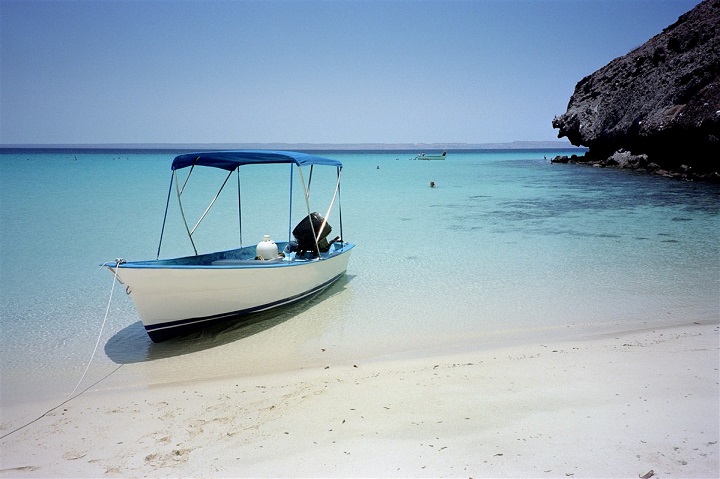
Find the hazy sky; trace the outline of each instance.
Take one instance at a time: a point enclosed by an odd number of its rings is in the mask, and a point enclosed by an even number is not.
[[[242,1],[0,0],[0,143],[238,143],[249,142],[372,143],[459,142],[476,143],[557,139],[550,122],[564,112],[577,81],[648,40],[697,4],[697,0],[463,0],[418,1],[406,0],[323,1],[255,0]]]

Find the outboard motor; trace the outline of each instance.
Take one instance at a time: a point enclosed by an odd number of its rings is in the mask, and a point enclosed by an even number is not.
[[[318,247],[321,252],[326,252],[330,249],[330,244],[336,240],[329,243],[326,238],[332,230],[332,227],[326,222],[322,232],[320,230],[324,220],[322,216],[317,212],[313,212],[302,220],[295,228],[292,232],[297,242],[297,248],[300,255],[306,252],[313,253],[317,253],[316,248],[314,234],[318,235]]]

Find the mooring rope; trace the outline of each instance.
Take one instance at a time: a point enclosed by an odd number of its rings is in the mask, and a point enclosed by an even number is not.
[[[116,266],[113,272],[113,280],[110,293],[109,298],[101,328],[97,338],[95,346],[89,361],[83,374],[75,387],[69,395],[69,397],[73,396],[84,379],[91,365],[96,353],[109,315],[109,311],[111,304],[116,282],[117,284],[117,271],[120,265],[126,262],[123,258],[118,258],[115,260]],[[106,262],[103,267],[107,264]]]
[[[114,276],[109,298],[105,314],[95,346],[89,361],[80,379],[75,387],[64,401],[48,410],[41,415],[25,424],[1,436],[0,440],[5,438],[15,433],[36,422],[48,414],[64,405],[73,399],[77,398],[85,392],[105,379],[118,370],[122,365],[120,365],[110,373],[89,386],[76,395],[74,395],[88,372],[97,351],[108,317],[117,278],[117,270],[120,264],[126,263],[124,259],[119,258],[115,260],[116,266],[114,270]],[[100,267],[105,267],[109,263],[105,263]]]

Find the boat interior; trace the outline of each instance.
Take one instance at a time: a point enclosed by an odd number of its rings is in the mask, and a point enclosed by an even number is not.
[[[319,257],[317,253],[295,250],[295,242],[277,242],[279,256],[271,259],[257,259],[255,245],[229,250],[177,258],[146,261],[129,262],[124,264],[123,267],[141,267],[145,265],[156,267],[171,267],[186,266],[191,267],[206,266],[236,266],[240,265],[251,266],[276,265],[286,263],[313,261]],[[324,259],[331,257],[343,251],[345,245],[341,242],[335,242],[329,245],[328,251],[321,251],[319,258]]]

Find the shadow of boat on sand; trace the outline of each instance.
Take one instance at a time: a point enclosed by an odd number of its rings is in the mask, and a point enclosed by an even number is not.
[[[346,274],[327,289],[297,303],[239,318],[231,318],[226,321],[211,325],[195,332],[173,338],[160,343],[153,343],[148,336],[141,322],[137,321],[122,329],[112,336],[105,345],[105,353],[115,364],[130,364],[168,358],[190,354],[231,343],[255,335],[286,322],[306,310],[333,296],[342,293],[352,276]]]

